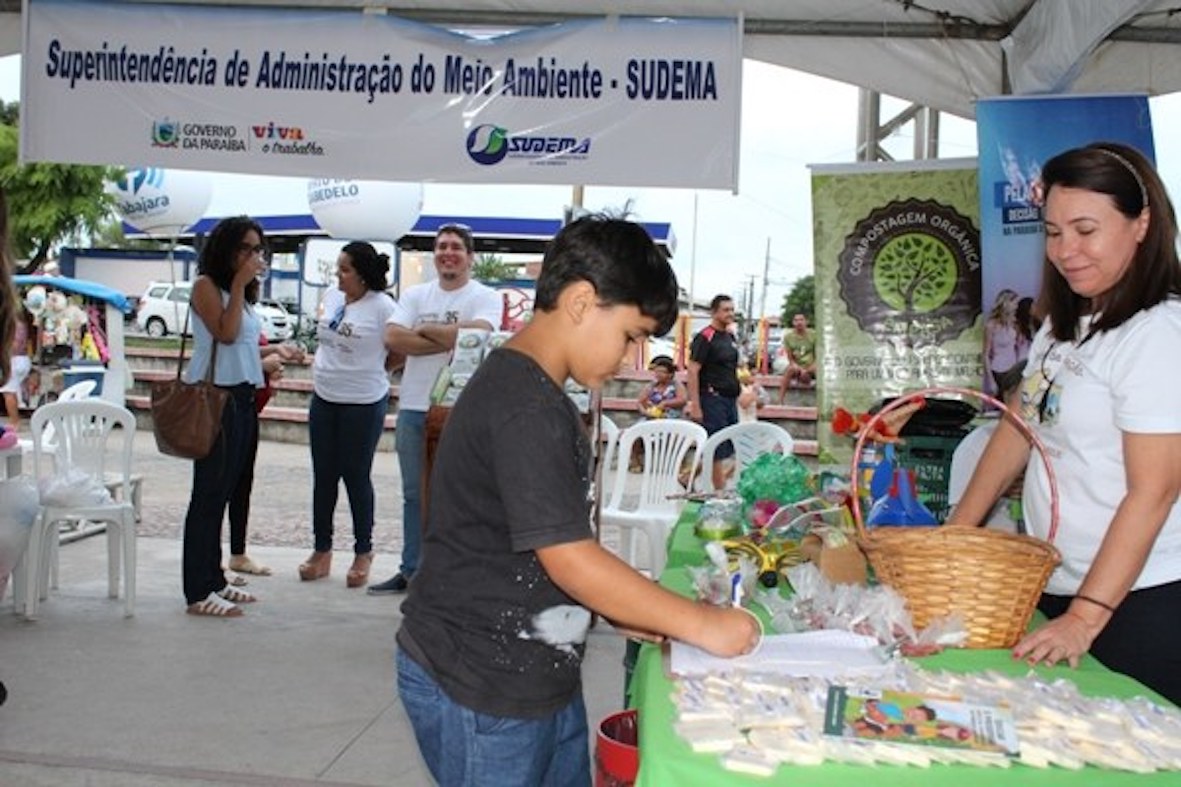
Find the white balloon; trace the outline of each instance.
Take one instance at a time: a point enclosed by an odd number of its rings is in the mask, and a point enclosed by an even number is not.
[[[382,240],[395,242],[409,231],[418,220],[423,205],[423,188],[420,183],[327,179],[308,181],[308,205],[318,225],[335,238],[354,240]]]
[[[117,208],[124,221],[143,233],[164,237],[177,235],[201,219],[209,205],[212,193],[212,180],[207,173],[157,168],[129,169],[124,178],[108,185],[107,191],[115,197]]]

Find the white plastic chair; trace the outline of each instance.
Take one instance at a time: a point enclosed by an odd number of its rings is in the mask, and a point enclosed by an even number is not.
[[[92,379],[84,379],[66,388],[58,395],[57,402],[81,400],[90,397],[97,385],[96,381]],[[55,429],[51,423],[45,431],[42,438],[43,444],[51,453],[55,442]],[[33,446],[32,441],[28,441],[27,445],[21,445],[27,451],[31,451]]]
[[[601,448],[601,457],[600,466],[605,476],[611,469],[620,435],[620,430],[618,426],[612,419],[605,415],[600,415],[599,434],[599,444]]]
[[[663,571],[666,558],[666,542],[684,501],[669,497],[682,495],[687,490],[679,483],[679,475],[690,452],[699,456],[708,436],[701,426],[689,420],[675,419],[660,419],[639,422],[625,429],[620,436],[616,453],[617,460],[609,502],[599,515],[602,525],[614,524],[620,528],[621,544],[624,559],[637,569],[646,565],[654,579]],[[627,494],[629,461],[635,441],[642,441],[644,448],[638,496]],[[647,542],[648,560],[642,563],[637,561],[633,530],[641,530]],[[692,470],[688,483],[692,486]]]
[[[99,398],[60,402],[43,405],[35,411],[31,420],[36,474],[43,468],[42,455],[46,454],[45,431],[52,426],[57,436],[51,459],[55,474],[68,468],[81,471],[90,476],[92,488],[105,488],[108,466],[112,467],[120,480],[121,500],[73,505],[44,500],[33,526],[27,550],[15,572],[16,608],[30,619],[36,618],[39,601],[47,597],[51,564],[55,562],[58,545],[58,524],[63,521],[82,520],[107,523],[108,559],[108,590],[111,598],[118,597],[120,568],[123,574],[126,617],[134,615],[136,560],[135,512],[131,502],[131,469],[136,423],[134,415],[126,408]]]
[[[608,480],[612,478],[612,464],[614,460],[620,432],[619,428],[612,419],[600,413],[599,428],[595,445],[596,455],[594,486],[593,494],[595,500],[599,501],[600,509],[607,497]],[[597,532],[601,535],[601,519],[600,526]]]
[[[63,390],[59,396],[58,402],[83,400],[91,397],[97,385],[95,380],[88,379],[79,381]],[[142,520],[142,495],[143,475],[136,473],[131,476],[130,499],[133,505],[137,522]],[[108,474],[104,480],[104,484],[112,496],[117,496],[123,480],[116,475]],[[48,452],[52,452],[54,448],[54,427],[50,423],[44,434],[44,446]]]
[[[64,389],[58,396],[57,402],[79,401],[91,398],[98,383],[92,379],[84,379]],[[142,520],[142,504],[143,474],[133,473],[131,479],[130,500],[133,505],[137,522]],[[55,427],[51,422],[46,428],[41,438],[43,450],[48,454],[55,452]],[[104,481],[104,485],[112,496],[118,496],[123,480],[116,474],[108,474]],[[27,452],[32,450],[32,439],[26,445],[22,443],[22,449]],[[56,587],[56,563],[53,565],[53,586]]]
[[[735,464],[733,473],[729,475],[726,485],[728,489],[735,487],[741,470],[760,456],[766,453],[792,454],[794,447],[794,438],[783,428],[770,422],[758,421],[730,425],[710,435],[703,448],[701,455],[701,468],[698,475],[696,487],[701,491],[711,492],[715,491],[711,470],[718,447],[728,441],[733,443]]]

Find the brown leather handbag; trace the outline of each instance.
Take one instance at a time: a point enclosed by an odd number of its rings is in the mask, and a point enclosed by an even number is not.
[[[222,414],[229,397],[229,393],[213,384],[218,342],[214,339],[208,371],[204,379],[193,383],[185,383],[181,377],[188,318],[186,314],[177,366],[176,378],[153,384],[151,390],[151,410],[153,429],[158,450],[164,454],[189,459],[203,459],[209,455],[221,434]]]

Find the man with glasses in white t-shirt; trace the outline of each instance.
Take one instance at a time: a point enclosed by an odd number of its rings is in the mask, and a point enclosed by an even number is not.
[[[460,328],[479,328],[491,330],[500,325],[502,308],[501,298],[495,290],[471,279],[474,256],[474,242],[470,228],[456,224],[445,224],[437,230],[434,248],[434,263],[438,279],[410,287],[402,296],[386,326],[385,343],[388,350],[403,354],[407,358],[401,381],[395,435],[395,445],[402,477],[404,537],[400,571],[388,580],[369,586],[368,593],[372,595],[404,593],[418,566],[422,537],[422,485],[425,459],[426,423],[430,390],[439,372],[447,363]]]

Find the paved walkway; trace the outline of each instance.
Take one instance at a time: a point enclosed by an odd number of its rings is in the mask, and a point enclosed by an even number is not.
[[[105,537],[97,535],[61,547],[61,585],[41,607],[39,620],[30,623],[12,614],[11,597],[0,603],[0,675],[11,695],[0,711],[0,784],[33,787],[188,787],[215,785],[422,785],[430,783],[395,693],[392,662],[393,638],[400,621],[400,597],[371,597],[343,586],[353,541],[343,490],[337,514],[337,553],[331,578],[313,583],[298,582],[296,568],[310,550],[308,447],[264,442],[260,447],[250,531],[250,553],[274,567],[275,576],[251,579],[249,588],[261,598],[242,619],[222,620],[186,616],[180,589],[180,527],[188,497],[190,464],[158,454],[151,434],[137,434],[136,468],[146,476],[138,553],[137,615],[125,620],[122,600],[107,599]],[[583,672],[590,724],[621,706],[623,641],[601,622],[591,633]],[[374,467],[378,512],[376,578],[395,572],[400,541],[400,482],[393,454],[380,453]]]

